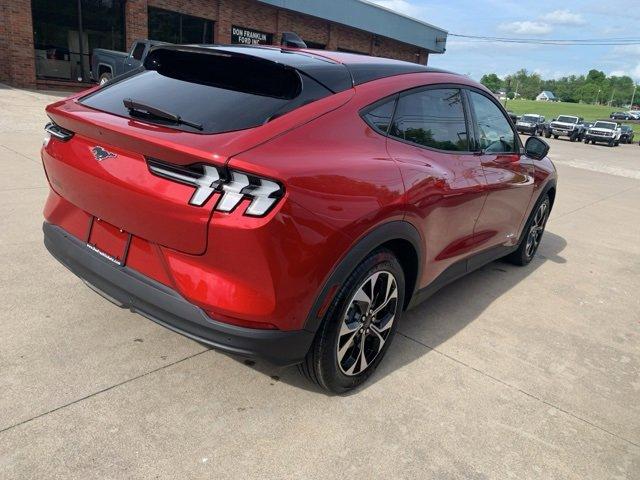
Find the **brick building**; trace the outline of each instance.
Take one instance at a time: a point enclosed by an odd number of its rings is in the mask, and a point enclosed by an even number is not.
[[[444,53],[447,34],[444,30],[377,6],[363,0],[0,0],[0,17],[3,25],[0,31],[0,81],[22,87],[73,87],[90,81],[90,57],[94,47],[125,51],[136,38],[148,38],[175,43],[246,43],[279,44],[282,32],[294,31],[312,48],[339,50],[400,59],[425,64],[430,54]]]

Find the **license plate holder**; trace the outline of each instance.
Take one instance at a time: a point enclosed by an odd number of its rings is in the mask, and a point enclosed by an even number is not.
[[[99,218],[91,217],[88,235],[86,243],[88,248],[108,260],[120,266],[125,264],[128,251],[131,240],[131,234],[119,228],[114,226]]]

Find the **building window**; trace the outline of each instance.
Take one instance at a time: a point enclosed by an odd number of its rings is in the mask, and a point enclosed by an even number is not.
[[[232,44],[259,45],[273,45],[273,34],[239,26],[232,26],[231,42]]]
[[[171,43],[182,44],[206,44],[213,43],[213,30],[214,22],[207,19],[152,7],[148,7],[148,31],[149,39]]]
[[[308,48],[313,49],[326,49],[326,45],[325,44],[312,41],[304,40],[304,41]]]
[[[90,81],[90,56],[94,48],[104,48],[124,51],[124,0],[77,0],[61,2],[57,0],[32,0],[32,11],[36,74],[38,78],[84,81]]]

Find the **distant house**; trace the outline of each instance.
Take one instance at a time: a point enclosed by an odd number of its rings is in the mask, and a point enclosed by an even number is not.
[[[536,97],[536,101],[542,101],[553,102],[557,101],[557,99],[554,94],[550,91],[543,91]]]
[[[499,100],[506,100],[507,98],[507,91],[505,90],[500,90],[494,94]]]

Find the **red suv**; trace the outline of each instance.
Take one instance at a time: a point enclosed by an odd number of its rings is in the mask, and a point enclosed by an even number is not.
[[[304,374],[324,388],[339,393],[361,384],[379,364],[393,337],[403,311],[419,303],[447,283],[501,256],[521,266],[530,262],[537,249],[556,194],[556,171],[547,156],[548,146],[540,138],[529,138],[524,149],[509,116],[488,90],[466,77],[404,62],[343,53],[269,47],[211,46],[158,46],[150,52],[143,67],[105,84],[46,107],[50,120],[41,155],[51,189],[45,208],[44,241],[51,254],[105,298],[186,336],[228,352],[263,358],[280,365],[299,365]]]

